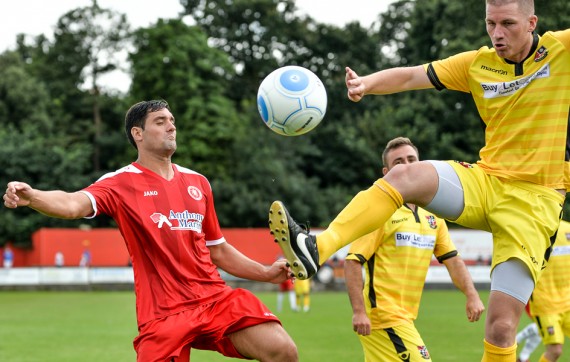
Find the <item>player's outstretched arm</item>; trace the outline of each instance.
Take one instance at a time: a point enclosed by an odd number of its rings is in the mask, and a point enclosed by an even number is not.
[[[363,289],[362,270],[362,265],[358,262],[354,260],[345,260],[345,281],[351,304],[353,311],[353,319],[352,317],[353,330],[360,335],[365,336],[371,334],[371,325],[370,320],[366,312],[362,290]]]
[[[480,298],[478,293],[473,283],[470,275],[461,257],[459,255],[445,260],[443,262],[447,269],[454,284],[466,297],[466,314],[469,321],[472,322],[478,321],[485,309],[484,305]]]
[[[237,277],[255,281],[268,282],[278,284],[290,278],[291,272],[284,259],[275,261],[271,266],[265,266],[247,257],[228,243],[223,243],[209,247],[211,258],[214,264],[230,274]]]
[[[345,68],[346,73],[345,78],[345,82],[347,89],[348,98],[355,102],[360,101],[364,96],[369,94],[378,95],[397,93],[409,90],[414,90],[434,88],[426,73],[422,65],[410,67],[400,67],[383,70],[377,72],[366,76],[360,76],[353,70],[349,67]]]
[[[48,216],[67,219],[75,219],[85,217],[93,214],[93,207],[88,197],[84,193],[78,192],[70,193],[58,190],[52,191],[45,191],[34,189],[26,183],[17,181],[12,181],[7,184],[7,188],[3,197],[4,205],[8,208],[29,207]]]

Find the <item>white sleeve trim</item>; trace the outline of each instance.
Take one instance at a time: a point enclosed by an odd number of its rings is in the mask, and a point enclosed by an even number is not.
[[[206,241],[206,246],[212,246],[221,244],[227,241],[225,239],[224,237],[221,238],[216,240],[212,240]]]
[[[95,199],[91,193],[90,192],[81,190],[80,192],[84,193],[90,200],[94,211],[95,212],[91,215],[84,217],[86,219],[90,219],[94,218],[97,214],[97,207]]]

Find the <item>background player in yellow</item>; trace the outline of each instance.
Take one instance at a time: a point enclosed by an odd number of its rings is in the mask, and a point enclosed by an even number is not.
[[[541,276],[530,299],[530,312],[538,328],[545,346],[545,351],[539,362],[556,362],[562,353],[565,336],[570,337],[570,223],[562,219],[548,264]]]
[[[310,298],[311,280],[307,279],[296,279],[294,282],[294,288],[296,296],[296,310],[299,311],[308,312],[310,309]]]
[[[418,311],[428,269],[433,255],[446,266],[453,282],[466,296],[466,313],[469,321],[478,321],[484,310],[484,306],[473,284],[469,273],[450,238],[445,221],[412,204],[404,204],[383,227],[359,239],[352,243],[345,261],[345,277],[347,288],[353,311],[353,330],[358,333],[363,348],[366,361],[401,362],[402,360],[423,362],[431,360],[428,350],[414,324]],[[388,142],[382,156],[384,166],[382,170],[384,175],[393,167],[399,164],[418,162],[419,158],[418,150],[408,138],[399,137]],[[362,264],[365,271],[365,284],[362,277]]]
[[[548,32],[540,36],[535,32],[538,20],[535,14],[533,0],[487,0],[485,15],[486,29],[494,48],[483,47],[422,65],[387,69],[362,77],[347,66],[345,78],[349,99],[356,102],[371,94],[381,95],[430,88],[455,90],[471,94],[485,127],[485,145],[480,151],[480,159],[475,165],[451,161],[426,161],[396,166],[384,177],[356,196],[319,236],[310,235],[295,222],[281,202],[272,203],[269,218],[271,230],[298,278],[310,278],[335,251],[380,227],[406,202],[415,204],[439,216],[466,227],[492,232],[494,241],[490,293],[486,316],[483,361],[515,361],[517,348],[515,338],[521,314],[548,259],[559,221],[566,191],[570,186],[570,166],[567,147],[570,97],[570,29]]]

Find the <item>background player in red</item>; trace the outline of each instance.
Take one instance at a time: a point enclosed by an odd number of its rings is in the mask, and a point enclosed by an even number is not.
[[[291,310],[294,311],[296,310],[296,297],[294,289],[293,280],[291,279],[287,279],[279,284],[279,288],[277,296],[277,309],[276,307],[277,312],[281,312],[283,309],[283,299],[287,298]],[[281,259],[286,260],[281,257],[280,256],[277,260]]]
[[[84,189],[76,192],[36,190],[26,183],[15,181],[9,182],[4,197],[4,205],[9,208],[29,207],[49,216],[68,219],[89,218],[106,213],[116,221],[130,254],[134,271],[137,318],[139,333],[134,343],[138,361],[189,361],[191,348],[213,350],[230,357],[255,359],[265,361],[298,361],[296,345],[269,309],[247,290],[230,288],[219,275],[217,267],[241,278],[276,283],[286,280],[290,272],[283,259],[267,267],[248,258],[226,242],[221,232],[214,206],[213,194],[208,180],[199,173],[172,163],[171,158],[177,148],[175,120],[166,101],[142,101],[132,106],[126,114],[125,128],[128,139],[138,152],[137,161],[105,176]]]
[[[288,279],[283,282],[279,284],[279,289],[277,297],[277,312],[281,312],[283,308],[283,301],[286,297],[289,303],[290,309],[294,311],[296,310],[296,298],[294,290],[294,285],[292,279]]]

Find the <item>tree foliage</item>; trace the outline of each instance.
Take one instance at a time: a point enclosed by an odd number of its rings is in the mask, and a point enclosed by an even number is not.
[[[45,85],[27,71],[25,65],[16,53],[10,52],[0,55],[0,121],[4,125],[0,130],[0,169],[2,173],[1,180],[5,183],[13,179],[30,183],[41,189],[52,189],[56,185],[64,185],[68,191],[86,184],[89,171],[88,156],[90,152],[90,144],[83,142],[78,142],[62,128],[58,128],[50,117],[49,108],[51,104]],[[3,241],[10,240],[18,244],[28,244],[31,232],[40,226],[57,225],[60,220],[50,220],[28,209],[0,213],[0,231]]]
[[[134,100],[163,98],[168,101],[177,121],[178,148],[175,158],[178,163],[189,165],[200,172],[225,179],[234,164],[230,152],[237,137],[245,126],[235,108],[235,104],[228,99],[226,89],[227,83],[232,81],[235,72],[226,54],[208,46],[207,37],[199,28],[186,25],[180,20],[160,21],[153,28],[140,30],[135,33],[134,40],[136,51],[131,54],[133,77],[133,84],[130,97]]]

